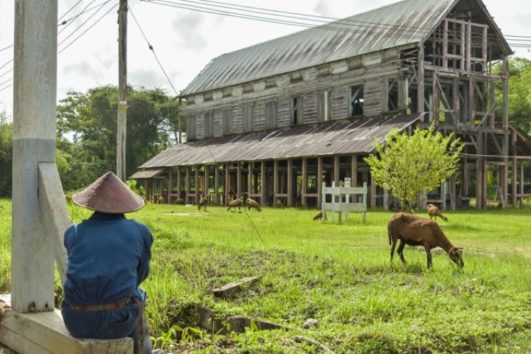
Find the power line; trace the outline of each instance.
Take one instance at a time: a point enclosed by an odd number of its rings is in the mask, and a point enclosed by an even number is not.
[[[148,45],[149,50],[152,52],[160,68],[173,90],[176,96],[178,93],[173,84],[166,71],[162,65],[155,51],[153,46],[147,38],[137,19],[132,10],[133,9],[129,9],[130,12],[133,18],[135,23],[139,29],[143,37]]]
[[[9,45],[3,48],[0,48],[0,52],[1,52],[10,48],[14,47],[14,44],[10,44],[12,45]]]
[[[97,0],[93,0],[85,6],[82,10],[82,11],[70,18],[59,23],[58,26],[60,26],[64,25],[64,27],[60,29],[58,34],[60,34],[66,30],[70,25],[74,23],[74,19],[75,20],[84,14],[85,14],[106,4],[112,0],[107,0],[102,3],[99,4],[92,7],[88,7],[92,4]]]
[[[110,1],[106,1],[98,6],[98,9],[93,13],[74,30],[70,33],[58,43],[58,47],[66,41],[71,37],[78,31],[92,18]]]
[[[63,18],[69,13],[79,4],[84,0],[80,0],[77,2],[68,10],[58,19],[59,21]]]
[[[149,0],[148,3],[200,12],[266,22],[304,27],[308,28],[313,27],[320,29],[330,30],[338,32],[359,27],[366,32],[360,31],[363,35],[373,34],[376,32],[388,31],[391,29],[396,29],[395,33],[385,33],[384,37],[402,37],[405,29],[409,29],[413,30],[414,27],[409,27],[405,26],[382,24],[367,25],[368,22],[358,22],[347,19],[331,22],[315,27],[315,23],[300,22],[300,20],[305,21],[317,21],[314,19],[309,19],[303,16],[309,16],[317,18],[335,19],[311,15],[298,14],[302,16],[295,17],[283,14],[288,12],[282,12],[281,16],[273,13],[266,13],[262,11],[248,10],[244,8],[253,8],[255,7],[248,7],[241,5],[224,5],[218,6],[232,9],[240,12],[228,11],[213,7],[209,7],[194,5],[201,2],[190,0],[177,0],[185,3],[183,5],[174,1],[162,0]],[[527,47],[528,44],[516,43],[515,47]],[[260,16],[249,14],[247,12],[260,13],[267,16]],[[278,12],[280,11],[260,8],[255,8],[273,12]],[[504,47],[499,44],[490,43],[491,48],[493,46]],[[416,36],[420,38],[425,36],[419,32]],[[218,2],[204,0],[203,2],[208,2],[222,4]],[[288,19],[271,17],[272,16],[278,16],[287,18]],[[417,30],[424,30],[419,26]],[[294,17],[297,21],[289,19]],[[214,6],[207,4],[205,6]],[[528,46],[531,47],[531,42]]]
[[[76,37],[73,40],[60,50],[59,49],[58,54],[62,53],[64,51],[68,48],[73,44],[88,31],[91,29],[98,23],[108,14],[117,7],[118,7],[118,3],[109,8],[108,10],[86,29],[80,34]]]

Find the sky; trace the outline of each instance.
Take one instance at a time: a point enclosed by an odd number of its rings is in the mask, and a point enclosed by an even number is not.
[[[222,54],[305,29],[297,26],[270,23],[190,11],[137,0],[129,0],[129,5],[167,74],[169,81],[163,73],[130,14],[128,21],[128,83],[134,87],[161,88],[173,96],[186,87],[199,72],[214,58]],[[93,22],[103,15],[102,20],[60,53],[58,59],[57,100],[61,100],[71,91],[85,92],[91,88],[102,85],[117,85],[118,79],[117,41],[118,33],[116,9],[111,9],[119,0],[59,0],[59,17],[72,8],[63,19],[68,19],[86,9],[90,11],[58,29],[59,33],[58,42],[60,51]],[[396,0],[243,0],[217,0],[238,4],[328,17],[343,18],[396,2]],[[531,0],[483,0],[489,11],[504,34],[531,36]],[[14,0],[0,0],[0,50],[14,42]],[[11,48],[0,52],[0,89],[9,85],[10,74],[2,76],[13,64],[1,67],[14,56]],[[12,117],[12,87],[0,92],[0,111]],[[95,6],[104,3],[103,7],[78,32],[67,38],[72,31],[81,25],[96,10]],[[515,50],[515,55],[531,59],[531,52],[527,49]]]

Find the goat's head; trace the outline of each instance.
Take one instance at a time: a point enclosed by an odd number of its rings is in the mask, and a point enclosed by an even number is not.
[[[455,263],[460,267],[462,268],[464,267],[464,263],[462,258],[463,248],[454,247],[449,250],[448,254],[451,260]]]

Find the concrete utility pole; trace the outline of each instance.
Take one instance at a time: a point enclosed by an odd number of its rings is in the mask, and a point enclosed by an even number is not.
[[[117,161],[116,165],[117,173],[116,173],[119,178],[125,181],[127,177],[126,174],[126,138],[127,116],[127,22],[128,0],[120,0],[120,4],[118,13],[119,35],[119,76],[118,99],[117,128]]]
[[[38,167],[39,163],[55,163],[56,113],[57,34],[57,0],[40,1],[28,0],[15,0],[14,86],[13,148],[12,223],[12,308],[18,312],[51,311],[54,307],[54,254],[52,239],[44,224],[45,215],[41,215],[39,210],[38,189],[39,178]]]

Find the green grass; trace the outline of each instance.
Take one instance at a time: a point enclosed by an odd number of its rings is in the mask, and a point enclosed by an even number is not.
[[[311,221],[315,211],[267,208],[261,213],[232,213],[223,208],[210,207],[208,213],[198,212],[196,207],[150,205],[131,216],[149,225],[155,237],[151,274],[143,286],[150,296],[147,311],[153,336],[157,344],[177,352],[268,352],[273,353],[314,352],[315,348],[308,344],[295,343],[294,338],[298,335],[314,339],[338,353],[464,353],[468,352],[503,353],[525,353],[531,351],[531,209],[457,212],[448,212],[450,223],[440,223],[452,243],[464,247],[465,270],[459,271],[444,253],[434,253],[432,270],[427,271],[425,252],[406,247],[407,265],[402,265],[396,256],[394,264],[389,264],[389,248],[386,228],[391,212],[372,211],[367,214],[367,224],[362,224],[360,214],[351,215],[350,221],[341,225]],[[197,329],[197,309],[203,306],[212,308],[219,319],[224,320],[233,315],[245,315],[282,324],[287,330],[263,331],[249,330],[242,334],[211,334]],[[9,256],[10,203],[0,200],[0,270],[2,291],[8,290],[9,262],[4,260]],[[260,281],[227,299],[213,299],[208,289],[245,277],[262,274]],[[90,214],[75,207],[70,208],[76,222]],[[318,319],[319,327],[311,329],[301,329],[308,318]]]

